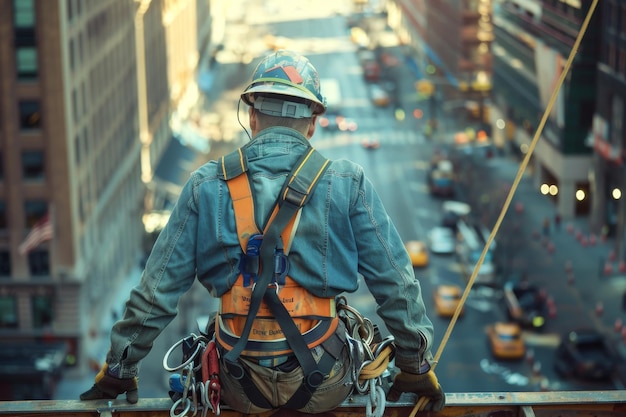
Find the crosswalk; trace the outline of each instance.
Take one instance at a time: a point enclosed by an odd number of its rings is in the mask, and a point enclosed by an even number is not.
[[[407,146],[424,144],[428,142],[420,132],[408,130],[377,130],[379,131],[359,132],[333,132],[325,131],[318,133],[310,142],[318,150],[340,147],[349,146],[356,144],[361,144],[367,141],[372,142],[376,142],[381,146]]]

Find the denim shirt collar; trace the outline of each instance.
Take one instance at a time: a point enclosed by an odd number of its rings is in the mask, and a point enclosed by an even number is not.
[[[280,126],[274,126],[262,130],[248,143],[244,146],[250,157],[261,156],[267,153],[266,145],[271,144],[279,144],[288,145],[295,148],[302,146],[306,149],[312,147],[309,141],[306,137],[296,130],[288,127]]]

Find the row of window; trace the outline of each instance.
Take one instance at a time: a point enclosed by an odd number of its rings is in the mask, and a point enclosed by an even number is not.
[[[45,176],[45,152],[38,150],[26,150],[21,153],[22,177],[25,180],[43,180]],[[4,166],[2,157],[2,153],[0,153],[0,181],[3,181],[5,177],[4,170]]]
[[[48,205],[47,201],[39,200],[29,200],[24,203],[25,224],[28,228],[32,228],[37,222],[45,216],[48,210]],[[5,201],[0,199],[0,230],[6,229],[8,226],[7,206]]]
[[[50,262],[48,250],[42,249],[38,249],[28,253],[28,264],[30,275],[33,277],[48,277],[50,274]],[[0,250],[0,283],[3,279],[11,277],[11,253],[7,250]]]
[[[18,80],[26,81],[36,79],[38,75],[38,62],[36,44],[36,35],[35,31],[36,25],[35,17],[34,0],[13,0],[13,10],[16,68]]]
[[[52,297],[47,295],[32,295],[30,299],[32,319],[32,329],[45,329],[51,327],[53,316],[53,306]],[[19,328],[18,311],[18,301],[17,296],[7,295],[2,295],[0,298],[0,329],[15,329]]]

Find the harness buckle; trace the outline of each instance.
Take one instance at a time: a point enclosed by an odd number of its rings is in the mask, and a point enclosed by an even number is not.
[[[260,249],[263,239],[263,234],[255,234],[249,237],[245,253],[241,254],[240,259],[239,268],[242,275],[243,276],[244,286],[248,286],[252,283],[256,281],[260,268]]]
[[[274,255],[274,282],[277,284],[285,285],[286,279],[285,279],[289,271],[289,265],[290,267],[288,256],[284,252],[282,248],[276,248]]]

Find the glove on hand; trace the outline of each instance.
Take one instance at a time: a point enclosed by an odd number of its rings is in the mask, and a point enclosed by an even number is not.
[[[123,393],[126,393],[126,400],[133,404],[138,402],[138,386],[136,377],[125,379],[116,378],[108,373],[108,365],[106,363],[96,376],[94,385],[87,391],[80,395],[80,400],[113,399],[117,398],[117,396]]]
[[[445,405],[445,395],[439,383],[434,371],[430,370],[423,374],[415,374],[402,371],[395,376],[393,384],[386,398],[391,401],[397,401],[403,392],[418,394],[418,398],[426,397],[430,400],[423,410],[432,411],[441,411]]]

